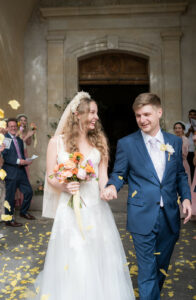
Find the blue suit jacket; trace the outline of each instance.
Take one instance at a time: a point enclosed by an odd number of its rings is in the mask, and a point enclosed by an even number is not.
[[[18,157],[15,146],[13,140],[12,141],[10,147],[10,149],[5,149],[2,153],[4,161],[2,168],[6,171],[7,175],[5,179],[5,180],[9,180],[9,179],[13,180],[17,178],[17,175],[19,168],[23,170],[24,170],[25,174],[26,174],[25,168],[24,166],[20,166],[16,163],[18,158]],[[17,139],[20,150],[22,157],[22,159],[25,159],[24,152],[24,147],[22,139],[21,140],[18,136]],[[5,135],[5,137],[10,138],[12,137],[8,134]]]
[[[167,218],[171,228],[174,233],[178,232],[180,226],[179,207],[177,201],[178,195],[181,196],[181,201],[187,198],[191,200],[191,196],[186,173],[183,166],[182,157],[182,140],[174,135],[162,131],[165,144],[169,143],[174,148],[175,152],[171,155],[169,160],[168,151],[165,151],[166,161],[165,171],[161,183],[159,179],[145,144],[140,130],[119,140],[117,147],[116,158],[113,171],[107,185],[114,184],[118,192],[123,185],[128,179],[129,190],[128,188],[127,217],[127,229],[132,232],[144,235],[149,234],[152,230],[158,216],[160,205],[160,199],[162,195]]]

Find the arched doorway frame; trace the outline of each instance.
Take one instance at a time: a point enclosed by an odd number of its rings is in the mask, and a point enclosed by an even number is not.
[[[100,52],[107,52],[111,51],[126,52],[136,56],[141,56],[149,60],[149,81],[150,91],[157,94],[161,97],[162,101],[163,107],[165,102],[163,90],[163,80],[162,72],[163,74],[162,65],[162,54],[161,50],[158,46],[148,42],[139,42],[135,40],[131,39],[123,39],[117,36],[104,36],[103,38],[91,40],[91,41],[79,43],[75,44],[68,48],[65,47],[64,59],[65,73],[69,75],[65,77],[64,87],[65,87],[64,93],[65,97],[70,98],[76,93],[78,89],[79,69],[79,65],[78,61],[83,58],[89,56],[93,56],[93,54],[97,54]]]

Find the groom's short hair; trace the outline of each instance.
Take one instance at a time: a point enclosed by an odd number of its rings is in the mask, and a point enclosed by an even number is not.
[[[157,107],[158,108],[162,107],[161,106],[161,101],[159,97],[155,94],[151,93],[140,93],[136,98],[132,106],[132,107],[134,111],[146,105],[152,105]]]

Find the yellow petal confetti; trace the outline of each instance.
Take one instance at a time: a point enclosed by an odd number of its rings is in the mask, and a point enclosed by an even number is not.
[[[7,175],[6,171],[4,169],[0,169],[0,179],[3,180],[4,180]]]
[[[4,130],[7,126],[7,125],[6,121],[2,120],[4,121],[0,121],[0,128],[4,128]]]
[[[2,214],[1,216],[1,220],[4,221],[11,221],[12,219],[12,215],[10,215]]]
[[[195,288],[193,286],[189,284],[188,286],[188,290],[189,289],[191,290]]]
[[[168,292],[168,296],[171,297],[175,296],[174,295],[174,293],[175,292],[172,291]]]
[[[193,295],[193,300],[196,300],[196,294],[194,297]]]
[[[64,270],[68,270],[68,266],[67,264],[64,268]]]
[[[3,142],[5,137],[1,132],[0,134],[0,144],[1,146]]]
[[[12,286],[15,287],[17,283],[17,280],[13,280],[11,283]]]
[[[130,274],[133,275],[137,275],[138,273],[138,267],[136,265],[132,265],[134,266],[131,266],[130,270]]]
[[[4,202],[4,207],[8,209],[9,213],[11,210],[11,208],[9,203],[6,199]]]
[[[132,199],[137,193],[136,189],[132,194]]]
[[[29,233],[29,229],[27,224],[25,224],[25,227]]]
[[[135,287],[134,292],[136,298],[139,297],[139,293],[137,287],[136,289]]]
[[[180,200],[181,196],[178,196],[177,202],[179,206],[180,203]]]
[[[11,100],[7,103],[12,107],[10,108],[17,110],[20,106],[20,104],[17,100],[13,99],[15,100]]]
[[[122,180],[123,180],[123,177],[122,176],[118,176],[119,179]]]
[[[160,269],[160,272],[167,277],[169,276],[164,269]]]
[[[39,285],[36,289],[36,294],[39,294],[40,290],[40,289]]]
[[[4,118],[4,112],[1,108],[0,111],[0,118]]]
[[[162,253],[160,252],[155,252],[154,255],[160,255]]]

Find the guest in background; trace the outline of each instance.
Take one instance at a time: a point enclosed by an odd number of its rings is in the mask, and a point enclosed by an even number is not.
[[[193,182],[192,181],[191,190],[192,205],[192,209],[193,221],[196,217],[196,131],[195,134],[193,136],[193,140],[195,148],[194,154],[193,163],[195,167]],[[193,239],[196,239],[196,236],[194,236]]]
[[[5,193],[5,187],[4,180],[3,182],[0,178],[0,216],[4,213],[4,209]],[[1,155],[1,153],[5,148],[6,147],[2,144],[0,147],[0,170],[2,167],[3,163],[3,159]],[[0,235],[0,239],[4,237],[4,236],[1,232]]]
[[[24,198],[20,211],[20,216],[26,219],[31,220],[36,219],[28,213],[28,209],[29,209],[33,193],[31,186],[29,182],[25,168],[25,166],[29,165],[33,162],[25,160],[24,152],[24,148],[23,141],[18,137],[16,135],[18,129],[17,124],[17,120],[13,118],[9,118],[7,122],[8,133],[4,137],[11,139],[10,149],[5,149],[2,153],[4,161],[3,168],[6,171],[7,175],[5,179],[6,195],[6,200],[10,203],[11,211],[5,209],[5,213],[12,216],[12,220],[6,222],[6,225],[14,227],[22,226],[22,224],[15,221],[13,216],[14,212],[15,205],[14,201],[16,189],[19,188],[23,194]]]
[[[187,159],[188,154],[189,150],[189,141],[187,137],[186,137],[184,133],[185,129],[185,125],[182,122],[178,121],[180,122],[176,122],[173,127],[174,131],[174,133],[178,136],[182,138],[182,142],[183,142],[182,146],[182,150],[183,164],[186,172],[188,176],[188,181],[190,188],[191,186],[191,182],[190,167],[188,162]]]
[[[30,146],[32,142],[32,136],[34,135],[35,131],[33,130],[29,130],[28,125],[28,118],[25,114],[21,114],[17,116],[18,126],[19,129],[18,130],[16,136],[18,136],[23,140],[24,146],[24,153],[26,159],[28,156],[27,146]],[[19,207],[21,207],[24,196],[23,195],[19,189],[17,189],[15,195],[15,205]],[[27,165],[25,168],[29,180],[30,182],[29,168]]]
[[[189,117],[189,123],[186,124],[186,129],[185,134],[186,136],[189,140],[189,150],[187,158],[190,167],[191,177],[191,182],[192,182],[195,168],[193,164],[194,150],[194,145],[193,141],[194,129],[191,123],[191,119],[196,120],[196,111],[195,109],[191,109],[189,112],[188,119]]]

